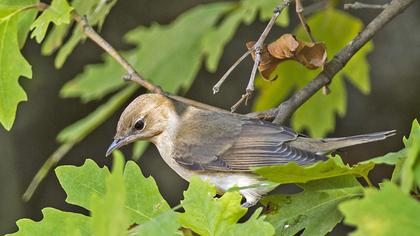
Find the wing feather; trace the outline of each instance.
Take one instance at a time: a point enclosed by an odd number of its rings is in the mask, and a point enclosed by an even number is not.
[[[288,128],[268,122],[252,119],[233,117],[231,121],[225,117],[215,117],[208,121],[213,123],[222,122],[218,127],[225,127],[215,132],[212,130],[205,130],[210,126],[201,127],[200,132],[194,134],[194,143],[184,144],[182,155],[174,157],[178,163],[189,169],[198,170],[239,171],[248,171],[254,167],[286,164],[290,162],[295,162],[300,165],[308,165],[327,158],[292,146],[288,144],[297,139],[299,135]]]

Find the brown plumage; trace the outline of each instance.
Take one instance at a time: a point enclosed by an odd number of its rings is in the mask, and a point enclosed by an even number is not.
[[[107,151],[107,156],[115,149],[137,140],[148,140],[155,144],[166,163],[188,182],[191,176],[198,176],[215,184],[220,194],[235,186],[242,187],[258,184],[264,185],[265,181],[250,172],[250,168],[255,167],[286,164],[293,161],[300,165],[307,165],[327,159],[324,154],[339,148],[383,139],[394,134],[394,131],[382,132],[341,138],[319,139],[312,139],[299,134],[286,127],[236,114],[210,111],[187,105],[158,94],[144,94],[135,99],[123,112],[118,123],[117,130],[113,143]],[[255,204],[263,194],[272,190],[267,187],[259,187],[240,190],[241,194],[246,198],[245,206],[250,206]]]

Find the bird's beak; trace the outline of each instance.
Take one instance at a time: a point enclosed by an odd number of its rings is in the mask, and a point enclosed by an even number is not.
[[[108,148],[106,152],[106,157],[108,157],[114,150],[119,148],[119,147],[123,146],[125,142],[124,143],[124,139],[120,138],[121,139],[114,139],[114,140],[110,146]]]

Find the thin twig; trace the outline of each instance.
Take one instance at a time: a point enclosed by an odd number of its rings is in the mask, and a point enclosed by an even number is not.
[[[117,61],[121,65],[122,65],[128,74],[127,79],[136,83],[142,86],[148,90],[154,93],[162,93],[162,90],[157,86],[151,83],[140,76],[136,71],[133,66],[120,55],[117,50],[116,50],[104,39],[90,26],[88,22],[86,17],[81,16],[75,11],[73,11],[72,14],[73,19],[82,27],[84,34],[98,45]]]
[[[242,95],[241,99],[237,103],[231,107],[231,112],[234,112],[240,104],[244,102],[246,103],[251,96],[254,90],[254,83],[257,70],[261,60],[261,52],[264,42],[280,14],[285,8],[289,6],[292,0],[283,0],[283,3],[278,6],[273,10],[273,14],[270,20],[262,33],[257,41],[253,46],[250,52],[255,52],[255,58],[254,63],[248,84],[246,89],[246,93]],[[233,70],[237,66],[236,62],[229,70]]]
[[[267,111],[247,114],[251,117],[260,117],[267,118],[268,121],[275,116],[273,123],[283,123],[287,121],[294,112],[320,89],[325,85],[329,84],[334,76],[341,70],[359,49],[363,46],[381,29],[396,16],[405,10],[415,0],[393,0],[379,15],[368,24],[364,30],[360,33],[349,43],[336,54],[333,59],[326,64],[322,72],[321,72],[308,84],[285,101],[281,103],[278,107]]]
[[[312,34],[310,29],[307,23],[306,22],[305,18],[303,13],[304,9],[302,5],[301,0],[295,0],[296,12],[301,23],[304,29],[304,30],[310,39],[312,43],[315,43],[316,41],[313,35]]]
[[[213,94],[219,93],[220,87],[224,82],[233,70],[249,55],[252,51],[252,49],[251,49],[246,52],[236,61],[235,62],[225,73],[222,77],[213,87]]]
[[[350,3],[344,4],[344,8],[345,10],[354,9],[378,9],[382,10],[386,8],[390,4],[382,4],[384,5],[378,4],[369,4],[357,2],[353,2],[355,3]]]

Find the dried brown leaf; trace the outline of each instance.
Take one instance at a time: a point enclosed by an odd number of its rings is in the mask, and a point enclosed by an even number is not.
[[[293,34],[284,34],[275,41],[267,45],[263,45],[261,52],[261,60],[258,68],[262,76],[266,80],[275,80],[276,77],[270,79],[270,76],[280,62],[287,60],[294,60],[300,63],[309,69],[315,69],[323,65],[326,61],[327,57],[326,48],[324,43],[317,43],[305,42],[296,38]],[[246,45],[249,51],[255,44],[255,42],[248,42]],[[255,51],[251,54],[255,61]]]

